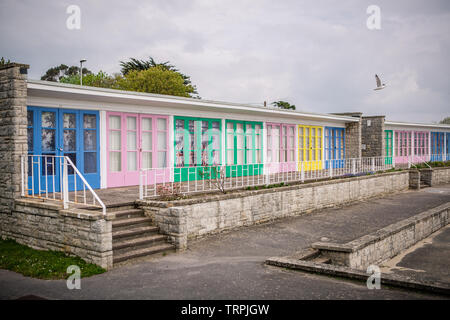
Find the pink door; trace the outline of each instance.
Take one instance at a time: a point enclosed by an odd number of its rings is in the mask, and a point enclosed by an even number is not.
[[[155,179],[161,182],[170,180],[170,173],[167,167],[168,161],[168,118],[165,116],[112,112],[107,112],[107,169],[108,173],[107,178],[107,187],[115,187],[135,185],[139,184],[140,169],[152,169],[147,171],[148,175],[147,182],[151,183]]]
[[[428,153],[429,147],[428,143],[429,139],[429,133],[427,132],[416,132],[418,131],[414,132],[414,153],[415,157],[414,162],[418,162],[429,161],[429,151]]]
[[[296,171],[295,156],[295,125],[289,125],[273,123],[267,123],[267,160],[268,164],[265,166],[269,173],[283,172]]]
[[[408,163],[408,159],[411,155],[411,140],[412,132],[410,131],[395,131],[395,163]]]

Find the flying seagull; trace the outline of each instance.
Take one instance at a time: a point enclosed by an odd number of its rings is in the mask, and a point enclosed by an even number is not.
[[[377,74],[375,75],[377,87],[373,90],[379,90],[384,89],[386,85],[384,84],[385,83],[381,84],[381,81]]]

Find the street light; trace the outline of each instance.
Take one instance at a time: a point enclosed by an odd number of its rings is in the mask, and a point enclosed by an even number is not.
[[[82,72],[82,66],[83,62],[84,62],[88,61],[86,59],[82,59],[81,61],[80,59],[80,85],[82,85],[82,75],[83,77]]]

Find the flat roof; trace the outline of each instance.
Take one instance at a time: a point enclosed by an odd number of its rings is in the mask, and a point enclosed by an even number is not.
[[[407,122],[391,121],[385,121],[385,125],[398,126],[420,127],[436,128],[443,129],[449,129],[450,131],[450,125],[446,124],[439,124],[419,123],[411,123]]]
[[[258,106],[247,104],[236,103],[174,96],[121,90],[94,87],[39,80],[30,80],[27,80],[27,87],[30,96],[59,97],[70,99],[76,99],[111,102],[122,102],[132,101],[138,104],[158,103],[162,105],[179,106],[188,105],[192,106],[203,107],[213,110],[222,109],[222,111],[242,111],[267,114],[268,113],[284,116],[322,120],[330,120],[346,122],[358,122],[360,119],[349,116],[343,116],[324,113],[317,113],[268,107]]]

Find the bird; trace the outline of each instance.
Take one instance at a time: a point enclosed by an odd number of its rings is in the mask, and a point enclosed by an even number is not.
[[[385,83],[381,84],[381,81],[377,74],[375,74],[375,76],[377,87],[373,90],[379,90],[384,89],[386,85],[384,84]]]

